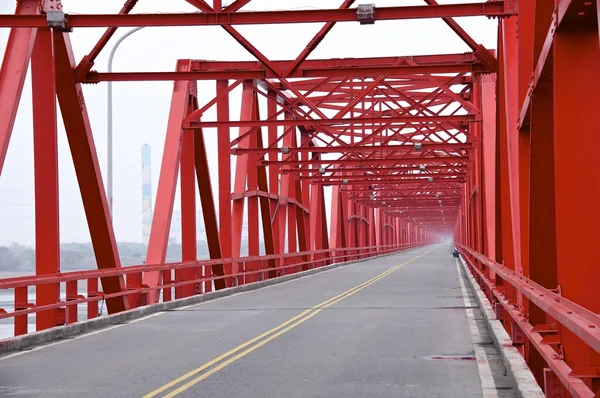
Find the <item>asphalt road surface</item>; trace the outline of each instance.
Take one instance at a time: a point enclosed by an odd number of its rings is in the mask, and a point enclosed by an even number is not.
[[[475,341],[470,330],[459,275],[448,243],[406,251],[400,254],[366,261],[265,288],[158,314],[56,344],[0,359],[0,396],[15,397],[311,397],[480,397],[484,395],[473,343],[490,346],[489,341]],[[498,376],[498,396],[513,396],[496,360],[493,373]]]

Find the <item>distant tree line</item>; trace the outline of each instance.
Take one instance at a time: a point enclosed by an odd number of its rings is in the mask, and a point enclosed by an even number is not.
[[[35,249],[29,246],[22,245],[17,243],[12,243],[11,245],[5,246],[0,246],[0,272],[15,272],[32,273],[35,269]],[[91,243],[61,243],[61,271],[67,271],[93,269],[97,268],[96,261]],[[119,253],[122,265],[138,265],[144,262],[147,250],[147,246],[141,243],[123,242],[118,242]],[[181,244],[177,243],[169,243],[166,262],[174,262],[181,261],[181,255],[182,251]],[[197,243],[197,255],[198,259],[209,259],[209,254],[207,244],[204,240]],[[247,243],[244,239],[241,246],[241,255],[247,255]],[[265,252],[261,246],[261,253]]]

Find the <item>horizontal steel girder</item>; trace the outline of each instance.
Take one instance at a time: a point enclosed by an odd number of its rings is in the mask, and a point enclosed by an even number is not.
[[[421,151],[415,150],[413,142],[411,145],[374,145],[376,146],[362,145],[360,142],[354,145],[344,145],[321,147],[314,146],[312,147],[291,147],[287,148],[288,153],[358,153],[369,154],[381,152],[386,154],[397,153],[395,154],[412,152],[417,153],[422,153],[426,151],[437,150],[443,151],[450,150],[464,150],[474,148],[472,143],[426,143],[421,142],[422,146]],[[247,153],[275,153],[282,152],[282,148],[234,148],[229,151],[235,155],[241,155]],[[430,160],[435,158],[426,158]],[[325,163],[327,160],[323,160]]]
[[[384,75],[394,86],[393,76],[419,75],[425,73],[433,74],[440,73],[452,73],[493,72],[484,65],[480,63],[473,53],[456,54],[427,55],[404,57],[346,58],[314,60],[306,60],[286,78],[354,77],[379,76]],[[235,79],[260,79],[275,78],[280,77],[260,62],[252,61],[216,61],[192,60],[188,71],[142,72],[112,72],[108,73],[93,71],[84,76],[80,82],[89,83],[96,83],[102,81],[157,81]],[[286,71],[295,63],[292,59],[284,61],[271,61],[277,70]],[[399,63],[402,59],[411,59],[411,64]],[[293,82],[301,87],[308,83],[302,82]],[[465,84],[466,82],[459,81],[455,84]],[[285,86],[279,87],[285,91]]]
[[[419,166],[405,166],[389,167],[379,166],[375,167],[371,166],[372,167],[357,167],[345,168],[341,167],[337,168],[325,168],[325,173],[334,173],[338,174],[355,173],[350,175],[360,174],[366,172],[379,172],[408,173],[404,175],[417,176],[432,176],[432,174],[428,174],[422,172],[416,173],[409,173],[409,172],[419,171]],[[281,170],[281,174],[316,174],[321,172],[318,168],[294,168],[292,169],[285,169]],[[427,168],[427,171],[437,171],[458,172],[463,171],[467,168],[464,166],[432,166]],[[403,174],[394,174],[398,176]]]
[[[89,15],[75,14],[66,16],[65,24],[66,28],[89,27],[120,27],[159,26],[189,26],[273,24],[317,23],[330,22],[357,22],[356,9],[325,9],[317,10],[270,11],[202,13],[126,14],[101,14]],[[417,19],[428,18],[481,16],[494,17],[507,17],[516,14],[514,0],[498,1],[493,2],[457,4],[430,6],[384,7],[376,8],[376,20],[384,20]],[[47,27],[48,23],[45,15],[38,16],[18,15],[0,15],[0,27]]]
[[[190,121],[184,124],[184,128],[189,129],[231,127],[287,126],[344,126],[353,125],[378,127],[382,124],[388,124],[390,128],[394,127],[393,123],[417,123],[422,125],[433,123],[464,123],[482,121],[477,115],[459,115],[457,116],[399,116],[375,118],[354,118],[332,119],[313,119],[275,120],[221,121]]]

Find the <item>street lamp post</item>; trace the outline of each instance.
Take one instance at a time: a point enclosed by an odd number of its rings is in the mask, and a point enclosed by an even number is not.
[[[107,191],[109,211],[112,223],[113,215],[113,125],[112,94],[112,81],[108,81],[107,97]],[[144,27],[138,27],[129,31],[118,40],[113,47],[110,53],[108,63],[108,73],[112,72],[112,65],[115,52],[121,43],[128,37],[134,33],[142,29]]]

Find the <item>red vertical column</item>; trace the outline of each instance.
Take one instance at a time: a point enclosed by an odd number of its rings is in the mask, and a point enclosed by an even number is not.
[[[515,76],[507,71],[517,66],[512,58],[515,54],[515,26],[513,22],[502,21],[499,36],[499,73],[498,90],[499,126],[498,131],[499,143],[499,158],[500,162],[497,174],[500,179],[500,187],[497,191],[500,195],[499,209],[502,239],[501,251],[504,265],[511,269],[516,270],[515,257],[520,251],[513,242],[518,240],[514,229],[515,213],[518,203],[513,191],[515,184],[510,182],[513,178],[518,185],[518,165],[514,158],[518,153],[515,147],[513,131],[517,126],[510,123],[514,120],[510,115],[515,111],[510,99],[514,97],[514,90],[516,85]],[[506,297],[512,301],[516,298],[515,289],[507,284],[502,286]],[[504,36],[507,29],[503,22],[509,23],[506,41]],[[506,322],[505,326],[510,333],[511,322]],[[496,284],[502,284],[501,278],[496,277]],[[504,53],[508,50],[508,54]]]
[[[374,215],[373,219],[374,225],[374,237],[373,246],[382,246],[384,238],[384,233],[382,218],[382,213],[381,208],[375,208],[374,211]]]
[[[595,313],[600,313],[600,302],[597,289],[600,278],[600,252],[597,247],[600,240],[600,208],[597,203],[600,192],[597,159],[600,148],[600,135],[598,129],[600,118],[598,95],[600,91],[600,79],[589,77],[597,75],[600,70],[600,55],[597,29],[585,29],[579,23],[557,29],[554,45],[554,125],[556,224],[556,247],[558,280],[563,296]],[[574,334],[563,328],[561,335],[567,364],[571,366],[600,366],[600,355],[580,341]],[[593,389],[597,392],[600,388],[600,379],[595,379]]]
[[[330,236],[331,240],[330,245],[332,249],[337,249],[341,248],[341,242],[342,238],[341,234],[342,230],[341,225],[341,197],[340,186],[336,184],[332,189],[331,215],[330,216]],[[341,252],[336,250],[333,255],[334,259],[337,256],[341,255]]]
[[[270,200],[267,195],[269,194],[268,179],[266,167],[262,162],[264,159],[264,155],[260,155],[260,158],[256,158],[257,164],[256,171],[257,186],[259,195],[258,198],[260,206],[260,212],[263,236],[265,255],[274,255],[276,250],[273,229],[273,223],[272,218],[273,212],[271,211]],[[275,259],[269,259],[264,264],[261,260],[260,267],[269,269],[268,273],[260,273],[261,278],[275,278],[277,275]],[[262,130],[260,127],[256,132],[256,140],[255,142],[256,148],[260,149],[264,148]],[[260,120],[258,97],[256,91],[254,94],[254,112],[253,119]],[[259,159],[262,163],[258,163]],[[279,184],[276,181],[276,186]]]
[[[229,127],[218,127],[217,131],[218,169],[219,230],[219,235],[222,254],[223,258],[232,258],[232,228],[231,209],[232,205],[231,200],[231,170],[230,155],[229,151],[230,147],[230,131]],[[228,80],[219,80],[216,82],[217,92],[217,119],[222,122],[229,121],[230,117],[229,110],[229,103]],[[229,264],[225,264],[225,274],[230,275],[237,272],[237,265]]]
[[[57,274],[60,269],[59,206],[57,120],[55,78],[55,71],[53,53],[52,31],[48,28],[40,28],[37,33],[32,56],[32,68],[34,151],[35,197],[36,275],[51,274]],[[54,284],[36,286],[36,306],[53,305],[59,301],[59,284]],[[57,326],[59,319],[57,309],[39,312],[36,318],[36,330],[41,330]]]
[[[321,239],[322,243],[321,244],[322,249],[329,249],[329,239],[327,225],[327,220],[325,198],[324,188],[322,185],[320,188],[320,207],[321,219],[322,221],[320,226],[321,232]],[[325,256],[326,257],[330,256],[327,253]]]
[[[481,87],[481,109],[483,117],[482,128],[482,165],[483,187],[483,222],[485,230],[484,233],[484,254],[492,259],[495,254],[495,246],[496,220],[495,216],[496,196],[495,190],[496,186],[495,164],[496,160],[496,74],[481,75],[482,82]]]
[[[244,172],[247,174],[247,191],[250,193],[247,199],[248,235],[248,256],[258,256],[260,253],[259,227],[259,202],[257,194],[258,192],[257,153],[248,153],[247,168]],[[256,113],[255,109],[258,105],[254,92],[252,91],[251,101],[242,103],[242,118],[239,120],[253,120]],[[254,128],[249,135],[249,147],[254,148],[257,142],[257,132]],[[246,264],[246,271],[257,271],[260,267],[260,262],[251,262]],[[246,284],[258,280],[258,274],[254,273],[246,276]],[[251,111],[250,116],[245,112]],[[240,190],[235,192],[239,194]]]
[[[232,257],[236,258],[240,257],[240,251],[241,247],[245,202],[244,192],[246,191],[246,180],[249,163],[249,154],[243,154],[236,157],[235,176],[233,191],[236,196],[233,201],[232,208]],[[250,120],[253,113],[252,104],[253,106],[253,92],[252,87],[248,84],[243,84],[241,113],[240,120]],[[250,144],[250,137],[246,136],[237,146],[241,148],[248,148]],[[233,269],[235,273],[242,271],[239,264],[234,264]],[[249,129],[246,128],[240,128],[239,135],[245,134]],[[242,282],[242,278],[238,277],[235,283],[239,284]],[[258,228],[256,227],[255,235],[258,233]],[[248,234],[251,234],[249,229]]]
[[[519,111],[528,91],[531,77],[534,67],[534,25],[536,2],[519,2],[518,31],[518,96],[517,102]],[[520,184],[519,189],[520,205],[520,215],[521,263],[522,271],[525,275],[529,275],[529,230],[530,166],[530,134],[528,126],[524,126],[518,133],[519,139],[519,174]],[[523,305],[527,306],[526,301]]]
[[[502,46],[503,83],[501,89],[501,119],[502,123],[501,138],[503,153],[502,160],[505,167],[505,184],[506,190],[502,190],[506,195],[503,210],[510,211],[506,216],[506,225],[510,230],[510,239],[503,240],[507,250],[506,254],[510,253],[510,260],[505,254],[504,263],[518,272],[522,272],[520,258],[521,254],[520,213],[520,198],[519,193],[520,181],[519,158],[519,140],[517,128],[518,99],[517,60],[517,22],[514,18],[501,21],[502,30],[501,40],[503,41]]]
[[[556,289],[558,285],[557,276],[556,247],[555,194],[554,137],[554,121],[552,115],[554,111],[552,76],[553,67],[552,62],[548,61],[531,97],[530,144],[530,162],[529,219],[528,232],[529,252],[528,257],[529,278],[548,289]],[[534,20],[531,24],[534,28],[532,52],[533,59],[537,60],[549,29],[554,9],[554,2],[542,3],[536,2]],[[540,385],[544,385],[544,370],[547,366],[546,362],[536,350],[528,345],[526,355],[527,363]],[[556,323],[545,312],[532,303],[528,303],[529,320],[532,325]]]
[[[269,193],[277,198],[275,199],[269,199],[270,205],[270,213],[279,216],[280,211],[285,219],[286,206],[281,204],[279,198],[280,190],[279,175],[276,165],[271,165],[268,170],[269,178]],[[274,246],[276,254],[282,254],[285,231],[285,224],[281,225],[278,221],[272,224]],[[276,118],[277,109],[276,94],[271,90],[268,95],[267,107],[268,119]],[[278,130],[278,126],[268,126],[268,143],[267,147],[277,147]],[[269,161],[275,161],[279,160],[279,153],[275,152],[269,152]]]
[[[311,195],[309,211],[310,211],[310,230],[309,251],[321,250],[321,244],[320,211],[320,185],[314,184],[311,187]]]
[[[280,190],[281,188],[280,197],[279,208],[277,212],[277,218],[279,226],[279,233],[281,234],[280,247],[280,253],[293,253],[297,251],[297,233],[296,206],[292,201],[296,198],[294,175],[287,173],[281,175]],[[295,146],[295,127],[288,127],[284,133],[283,142],[283,146],[290,148]],[[284,274],[290,274],[296,272],[295,268],[286,266],[295,263],[297,259],[286,260],[283,264],[286,268],[283,270]],[[296,153],[286,156],[290,160],[296,160],[298,155]],[[287,224],[287,250],[285,246],[286,222]],[[285,118],[287,119],[292,116],[286,111]],[[281,202],[282,197],[286,202],[283,206]],[[289,168],[289,166],[284,166],[284,168]]]
[[[195,170],[194,147],[194,135],[192,131],[184,133],[181,154],[180,170],[181,202],[181,221],[182,243],[182,261],[196,261],[197,257],[196,202],[196,189]],[[175,270],[175,277],[176,281],[187,281],[196,279],[197,269],[193,268]],[[187,297],[195,294],[196,290],[194,284],[190,284],[175,288],[175,298]],[[188,115],[193,108],[193,104],[188,104]]]

